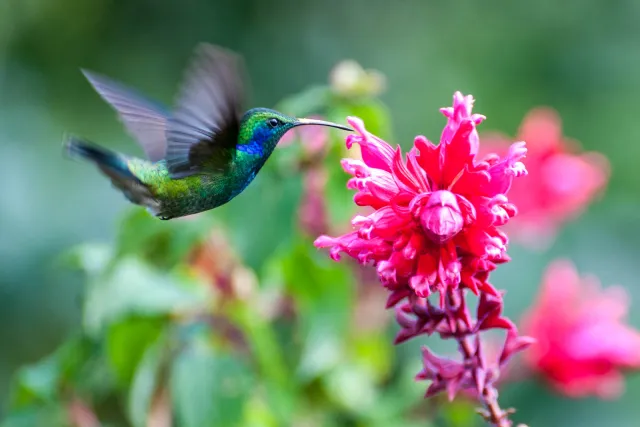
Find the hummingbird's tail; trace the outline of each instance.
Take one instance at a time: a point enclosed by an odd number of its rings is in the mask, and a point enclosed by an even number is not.
[[[88,160],[96,164],[104,173],[115,173],[124,178],[133,179],[137,179],[131,172],[128,167],[126,159],[122,156],[116,153],[98,146],[73,136],[68,138],[65,144],[65,148],[67,153],[70,157],[81,158]]]
[[[157,212],[159,207],[159,203],[153,196],[148,187],[133,173],[129,167],[129,160],[124,156],[74,136],[71,136],[66,139],[64,146],[66,152],[70,157],[85,159],[95,164],[104,174],[108,176],[115,187],[121,190],[126,197],[132,202],[147,207],[153,213]]]

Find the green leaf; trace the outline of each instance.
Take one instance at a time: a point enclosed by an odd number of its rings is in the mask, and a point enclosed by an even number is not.
[[[390,343],[390,338],[382,331],[376,331],[371,333],[361,333],[352,338],[352,344],[351,349],[354,362],[366,368],[377,381],[381,381],[387,378],[390,373],[394,348]],[[380,306],[380,311],[384,308]]]
[[[255,305],[240,303],[229,311],[237,324],[242,330],[250,346],[252,356],[257,362],[266,390],[266,397],[272,414],[282,424],[288,424],[295,409],[299,391],[292,379],[292,369],[287,365],[283,353],[284,348],[278,341],[273,327],[260,315],[256,313]]]
[[[253,383],[250,372],[241,359],[236,356],[214,352],[212,348],[205,343],[195,343],[180,354],[174,362],[171,373],[170,386],[171,394],[177,418],[181,427],[213,427],[236,426],[240,425],[246,400]]]
[[[12,407],[18,408],[23,407],[35,402],[51,401],[56,397],[60,376],[58,354],[54,354],[34,365],[20,369],[16,376],[16,383],[12,395]]]
[[[283,261],[282,270],[288,289],[295,299],[302,318],[300,335],[305,338],[298,373],[303,381],[308,381],[327,371],[341,362],[345,351],[345,340],[350,321],[351,307],[353,302],[354,284],[353,277],[347,265],[333,262],[324,254],[319,253],[309,242],[300,241]]]
[[[342,407],[352,412],[357,413],[367,411],[377,402],[378,394],[375,386],[374,379],[371,374],[365,367],[352,363],[343,363],[323,378],[324,385],[327,392],[332,400]]]
[[[441,406],[440,415],[445,419],[448,426],[455,427],[464,427],[477,425],[478,426],[482,425],[481,419],[475,411],[475,406],[469,400],[458,399],[451,402],[447,402]]]
[[[328,86],[313,86],[299,93],[290,96],[279,102],[275,108],[279,111],[298,117],[304,117],[313,114],[317,114],[325,108],[330,98],[330,90]]]
[[[215,223],[215,219],[210,214],[203,214],[188,218],[175,219],[170,221],[161,221],[142,209],[137,208],[131,210],[120,224],[117,246],[117,256],[135,255],[160,268],[171,268],[184,259],[196,243],[204,239]]]
[[[32,427],[36,426],[57,427],[72,427],[68,420],[66,409],[62,404],[57,403],[53,403],[43,406],[36,406],[17,411],[10,412],[6,418],[0,423],[0,427]]]
[[[116,321],[131,314],[148,315],[163,315],[182,310],[202,308],[206,301],[206,289],[198,286],[188,286],[186,281],[180,280],[174,275],[162,274],[134,258],[127,258],[119,262],[109,271],[97,278],[89,287],[84,308],[84,325],[88,333],[94,335],[100,332],[108,323]]]
[[[346,116],[356,116],[363,120],[366,128],[369,132],[391,143],[388,139],[390,138],[392,133],[390,112],[386,105],[376,99],[371,98],[366,100],[349,102],[344,101],[336,103],[328,112],[328,120],[340,121],[344,121]]]
[[[148,347],[137,367],[129,393],[127,405],[127,411],[128,417],[134,427],[145,427],[147,423],[148,414],[154,394],[157,390],[163,362],[165,361],[163,352],[166,348],[166,340],[164,336],[160,336],[154,344]]]
[[[63,254],[61,258],[65,263],[72,267],[81,269],[86,273],[91,276],[99,274],[107,267],[113,256],[113,250],[109,245],[101,244],[82,244]]]
[[[153,318],[133,317],[114,324],[110,325],[106,339],[107,349],[110,365],[121,383],[127,384],[132,380],[137,366],[148,347],[154,343],[160,335],[165,324],[165,319],[161,318]]]
[[[226,206],[221,207],[218,213],[223,218],[227,225],[227,234],[237,253],[247,266],[256,270],[270,257],[278,245],[285,244],[291,241],[295,229],[292,225],[296,219],[297,201],[301,187],[301,179],[282,179],[273,174],[261,172],[252,184],[231,203]],[[258,213],[256,202],[260,200]],[[271,220],[278,217],[277,221]]]
[[[253,398],[248,401],[245,410],[244,420],[245,422],[245,427],[277,427],[284,424],[278,422],[278,419],[273,414],[273,409],[268,405],[266,401],[258,398]]]
[[[90,357],[89,353],[91,345],[87,340],[81,337],[75,337],[68,340],[52,353],[37,363],[23,367],[15,375],[12,386],[10,404],[11,408],[22,408],[35,403],[40,404],[55,401],[58,397],[59,390],[64,383],[76,381]]]

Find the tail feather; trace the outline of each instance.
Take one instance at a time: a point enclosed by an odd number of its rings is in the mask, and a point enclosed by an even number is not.
[[[125,196],[132,202],[147,207],[152,213],[156,214],[159,210],[159,203],[153,196],[147,185],[142,182],[137,176],[132,173],[129,167],[127,158],[119,154],[82,139],[72,136],[67,139],[64,146],[67,154],[71,157],[87,160],[95,164],[105,175],[109,177],[113,185],[122,191]]]
[[[114,152],[75,137],[70,137],[65,144],[65,148],[67,153],[70,157],[81,158],[88,160],[94,163],[107,174],[109,172],[117,174],[123,178],[138,180],[131,172],[128,167],[126,159],[122,156]]]

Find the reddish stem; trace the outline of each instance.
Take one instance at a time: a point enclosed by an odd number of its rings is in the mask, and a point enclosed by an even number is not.
[[[498,403],[498,393],[491,383],[485,383],[479,398],[484,407],[483,409],[479,409],[478,412],[487,422],[496,427],[512,427],[513,423],[509,420],[509,416],[514,410],[502,410]],[[454,334],[455,338],[458,343],[465,363],[473,367],[475,360],[475,351],[467,335],[463,333]],[[463,289],[456,289],[447,291],[447,297],[449,302],[448,306],[457,307],[464,296]],[[455,322],[459,331],[457,332],[465,332],[462,330],[467,328],[459,322]]]

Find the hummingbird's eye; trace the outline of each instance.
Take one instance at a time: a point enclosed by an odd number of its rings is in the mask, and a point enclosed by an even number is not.
[[[268,125],[272,128],[274,128],[280,125],[282,123],[276,118],[272,118],[267,121]]]

